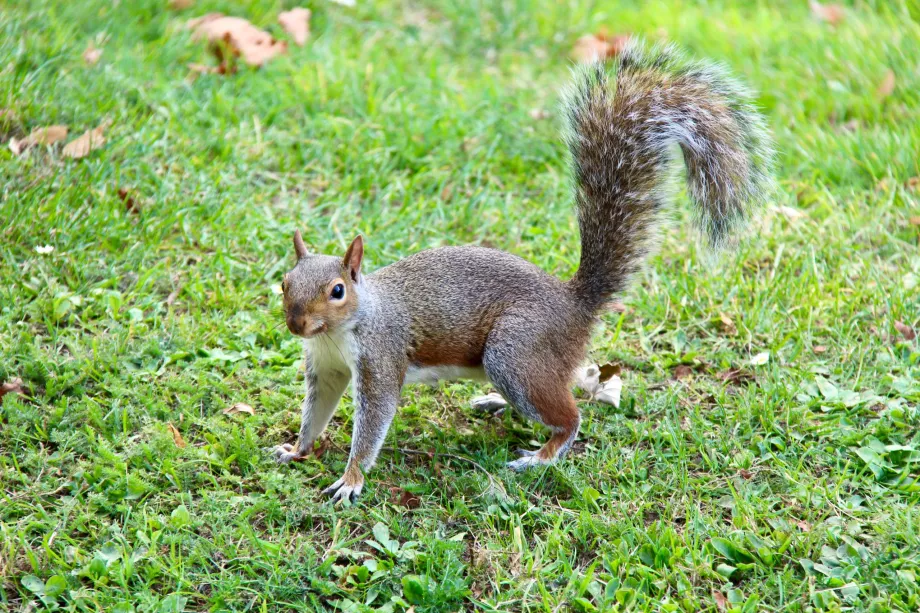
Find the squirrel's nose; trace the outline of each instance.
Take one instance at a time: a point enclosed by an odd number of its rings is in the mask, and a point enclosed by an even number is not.
[[[289,315],[286,318],[286,322],[289,329],[292,333],[299,336],[304,334],[306,328],[307,318],[303,316],[298,317]]]

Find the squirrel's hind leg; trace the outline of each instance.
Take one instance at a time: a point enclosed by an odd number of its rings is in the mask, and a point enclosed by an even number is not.
[[[553,355],[536,356],[534,351],[526,352],[519,348],[510,349],[514,345],[496,343],[494,347],[486,347],[483,363],[488,377],[506,399],[522,414],[547,426],[552,432],[550,439],[538,451],[518,450],[520,458],[508,463],[509,468],[521,471],[533,466],[552,463],[566,453],[577,436],[580,423],[580,414],[570,387],[569,377],[564,374],[568,371],[566,362]]]

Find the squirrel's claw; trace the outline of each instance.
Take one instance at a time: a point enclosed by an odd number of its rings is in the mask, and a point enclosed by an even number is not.
[[[549,462],[539,457],[536,451],[521,449],[517,449],[516,454],[522,457],[507,463],[508,467],[517,472],[522,472],[534,466],[549,464]]]
[[[340,503],[341,504],[347,503],[354,504],[361,492],[363,487],[363,480],[356,483],[346,483],[346,477],[344,476],[327,488],[323,490],[323,494],[331,497],[331,502],[334,504]]]
[[[273,451],[275,458],[278,463],[288,463],[292,461],[299,461],[305,459],[306,456],[299,455],[294,451],[294,447],[290,444],[283,444],[276,447]]]

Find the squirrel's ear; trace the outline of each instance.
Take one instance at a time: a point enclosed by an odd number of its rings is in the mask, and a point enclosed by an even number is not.
[[[296,229],[293,240],[296,255],[297,255],[298,260],[307,256],[307,249],[301,235],[300,231]]]
[[[344,267],[351,277],[353,281],[357,282],[360,271],[360,267],[363,256],[363,238],[359,234],[352,242],[348,248],[344,257],[343,262]]]

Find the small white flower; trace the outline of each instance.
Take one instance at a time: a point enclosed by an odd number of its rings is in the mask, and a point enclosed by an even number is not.
[[[756,366],[764,365],[768,363],[770,358],[770,352],[762,352],[752,357],[749,364]]]
[[[43,246],[36,246],[35,251],[40,254],[49,254],[54,251],[54,246],[50,245]]]
[[[283,294],[283,291],[280,284],[272,284],[270,288],[271,292],[276,295],[279,295]]]

